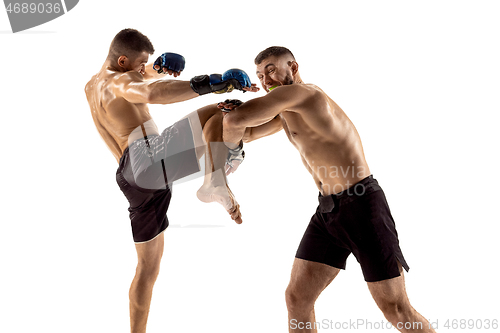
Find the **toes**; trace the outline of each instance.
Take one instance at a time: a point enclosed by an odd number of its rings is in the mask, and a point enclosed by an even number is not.
[[[232,219],[236,221],[238,224],[238,218],[241,222],[241,213],[239,209],[239,205],[236,205],[236,206],[233,212],[230,213]],[[239,223],[241,223],[240,221]]]
[[[238,211],[238,214],[235,219],[234,217],[233,219],[237,224],[241,224],[242,223],[242,219],[241,212]]]

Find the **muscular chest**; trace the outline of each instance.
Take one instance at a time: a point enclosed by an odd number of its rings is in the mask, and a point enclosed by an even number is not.
[[[290,141],[295,145],[300,142],[302,138],[307,131],[305,127],[301,116],[294,112],[285,111],[281,113],[281,117],[282,125]]]

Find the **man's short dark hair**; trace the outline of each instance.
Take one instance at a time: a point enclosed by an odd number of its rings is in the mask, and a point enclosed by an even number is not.
[[[278,56],[289,55],[295,60],[294,56],[290,50],[284,47],[278,46],[273,46],[266,49],[259,53],[255,59],[255,65],[259,65],[262,61],[271,56]]]
[[[155,51],[153,46],[149,38],[140,32],[134,29],[123,29],[116,35],[111,43],[109,51],[108,58],[114,60],[118,59],[120,56],[124,55],[131,59],[135,59],[139,54],[145,51],[152,55]]]

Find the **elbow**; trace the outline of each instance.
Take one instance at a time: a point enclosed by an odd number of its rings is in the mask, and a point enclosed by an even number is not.
[[[224,142],[238,143],[242,140],[245,135],[245,131],[246,129],[242,122],[237,115],[235,116],[231,111],[223,116],[223,138]]]

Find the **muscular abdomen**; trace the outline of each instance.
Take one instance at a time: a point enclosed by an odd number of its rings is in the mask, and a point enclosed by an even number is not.
[[[312,175],[320,190],[325,195],[340,192],[350,187],[360,180],[371,174],[365,159],[360,137],[353,124],[341,109],[325,94],[318,88],[318,93],[314,95],[314,100],[306,103],[302,109],[297,112],[285,112],[281,114],[284,128],[290,141],[299,151],[308,170]]]

